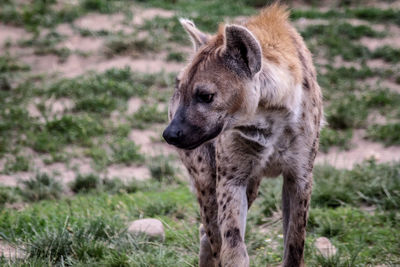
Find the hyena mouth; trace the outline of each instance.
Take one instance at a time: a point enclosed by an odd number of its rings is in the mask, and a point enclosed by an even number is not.
[[[171,142],[170,140],[165,140],[170,144],[175,146],[178,148],[187,150],[191,150],[195,149],[208,141],[209,141],[215,138],[222,132],[223,126],[217,126],[211,133],[207,134],[202,134],[197,131],[193,131],[193,133],[190,133],[177,140],[175,140]]]

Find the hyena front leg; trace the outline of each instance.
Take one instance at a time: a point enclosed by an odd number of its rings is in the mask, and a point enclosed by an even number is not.
[[[284,178],[282,196],[283,229],[284,237],[284,256],[283,267],[291,267],[304,266],[304,246],[306,234],[306,228],[308,216],[308,210],[310,201],[312,184],[312,172],[300,175],[291,173],[283,173]]]
[[[187,168],[193,180],[199,205],[202,224],[200,231],[200,242],[199,265],[201,267],[210,267],[217,266],[221,243],[220,233],[217,221],[218,212],[217,208],[216,187],[215,151],[213,143],[209,143],[191,151],[181,151],[180,154],[183,162]]]
[[[203,225],[201,230],[200,228],[200,243],[199,266],[202,267],[208,267],[217,266],[219,254],[220,253],[221,241],[219,229],[217,222],[218,215],[216,194],[215,175],[214,177],[214,183],[210,184],[199,183],[195,181],[195,187],[197,188],[198,200],[200,208],[201,219]]]
[[[247,190],[250,179],[254,173],[258,161],[256,156],[252,154],[253,150],[249,149],[247,145],[243,144],[243,140],[237,140],[232,137],[221,136],[218,141],[217,150],[217,187],[218,209],[218,221],[221,233],[222,243],[220,260],[223,267],[245,267],[249,266],[249,259],[244,241],[246,221],[248,207],[254,199],[254,193],[248,194]],[[258,182],[252,186],[252,190],[256,189]]]

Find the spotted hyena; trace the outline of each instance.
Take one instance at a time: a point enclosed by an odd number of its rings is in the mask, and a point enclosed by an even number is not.
[[[302,266],[306,226],[312,186],[312,173],[314,160],[317,152],[322,112],[321,94],[311,56],[302,38],[288,20],[289,14],[286,7],[276,4],[262,10],[259,15],[250,18],[241,25],[221,25],[215,36],[202,33],[190,20],[181,19],[181,23],[192,39],[195,52],[189,64],[177,77],[175,90],[169,108],[170,123],[163,134],[166,141],[177,147],[182,160],[192,178],[200,206],[202,223],[200,246],[200,266],[249,266],[249,259],[244,240],[247,211],[256,197],[261,177],[274,177],[283,174],[282,204],[284,243],[284,257],[283,266]]]

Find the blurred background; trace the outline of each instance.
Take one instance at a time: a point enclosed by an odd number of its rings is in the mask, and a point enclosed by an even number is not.
[[[167,123],[167,109],[176,74],[186,63],[192,52],[191,43],[178,22],[179,17],[191,18],[201,30],[214,33],[219,23],[241,21],[272,1],[258,0],[189,0],[110,1],[102,0],[0,0],[0,266],[171,266],[197,266],[199,213],[187,175],[174,150],[162,140],[161,133]],[[400,1],[369,0],[297,1],[283,1],[290,6],[292,20],[312,51],[323,93],[327,125],[322,131],[320,148],[314,174],[314,185],[306,245],[306,261],[308,266],[400,266]],[[250,210],[246,238],[252,266],[280,266],[283,252],[280,203],[282,180],[264,180],[261,186],[259,198]],[[139,221],[150,217],[157,220]],[[151,232],[142,225],[150,226]]]

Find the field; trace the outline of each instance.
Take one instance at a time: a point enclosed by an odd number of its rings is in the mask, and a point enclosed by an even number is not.
[[[170,0],[129,1],[83,0],[2,0],[0,4],[0,266],[197,266],[199,217],[198,205],[190,187],[187,173],[180,162],[175,151],[163,141],[161,134],[167,123],[167,109],[176,74],[186,63],[193,51],[190,42],[178,21],[178,17],[189,17],[202,31],[215,32],[220,21],[235,22],[257,12],[265,1],[255,0],[198,1]],[[321,133],[321,143],[314,174],[314,188],[308,225],[305,256],[307,266],[400,266],[400,1],[345,0],[329,1],[289,1],[292,20],[313,53],[323,94],[327,124]],[[280,204],[282,179],[264,179],[259,196],[249,213],[246,234],[246,241],[252,266],[278,266],[282,263],[283,245]],[[140,218],[156,218],[162,221],[165,229],[165,241],[127,232],[129,222]],[[324,257],[313,244],[318,237],[327,237],[338,250],[333,257]]]

